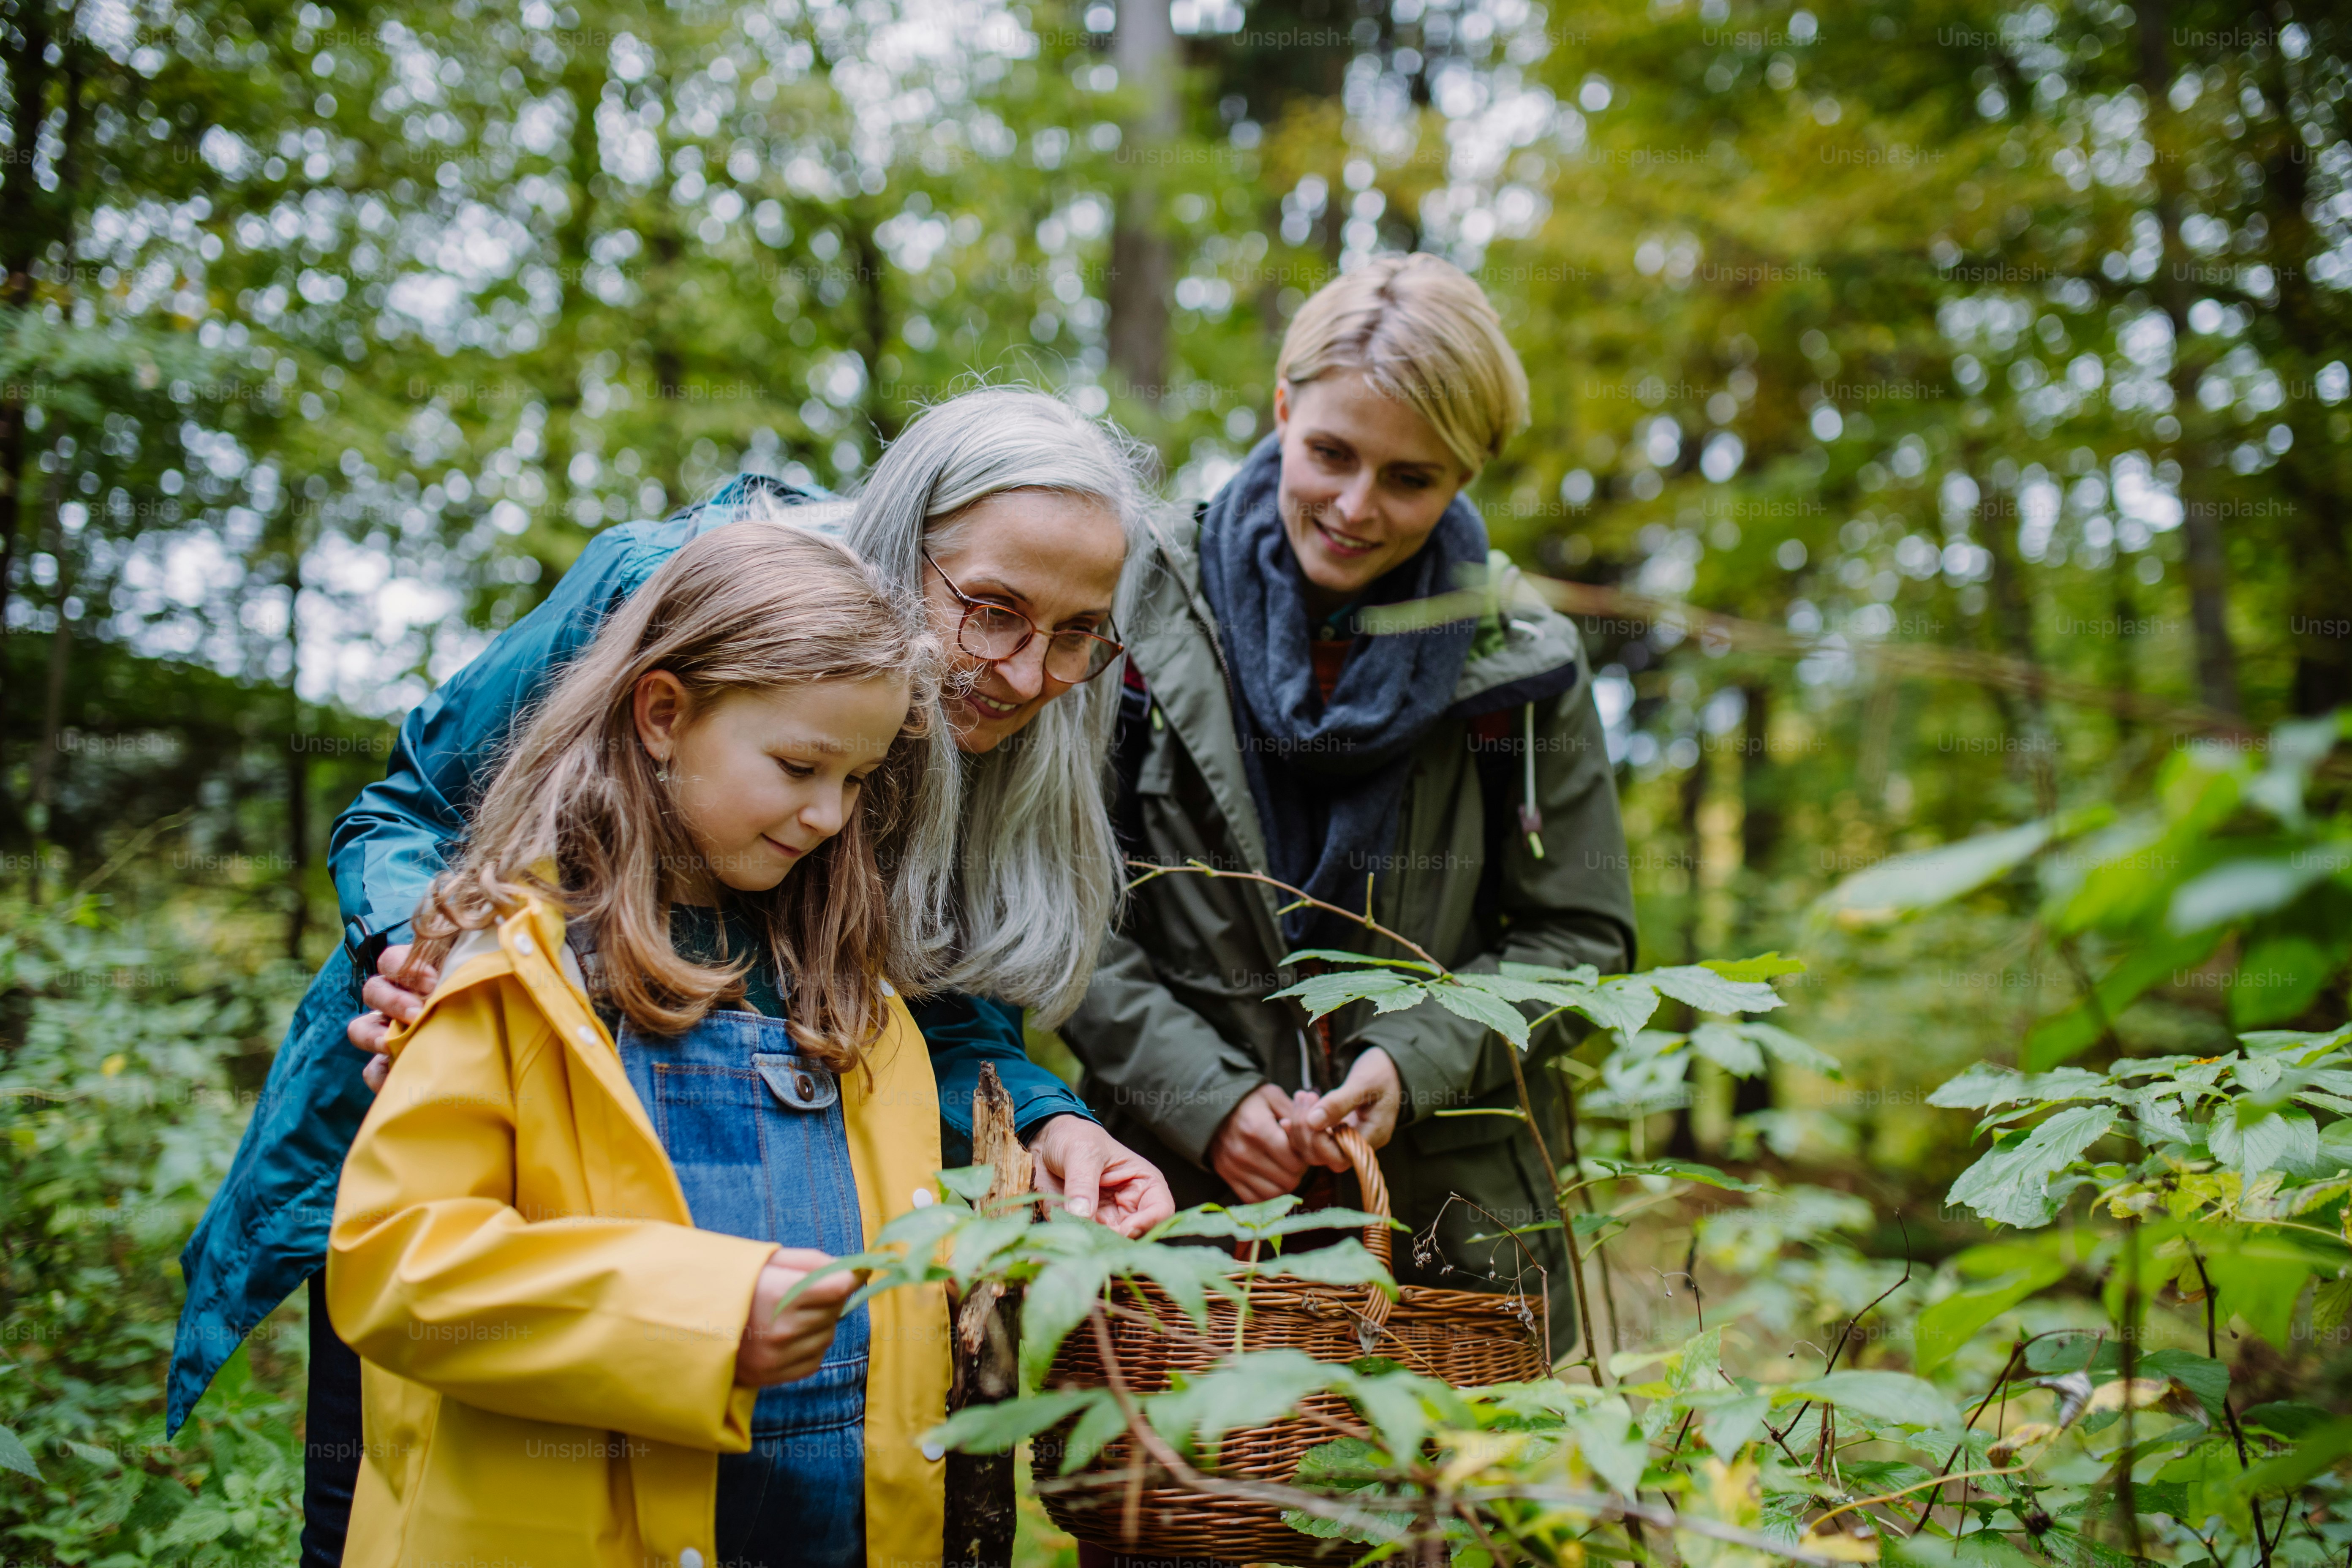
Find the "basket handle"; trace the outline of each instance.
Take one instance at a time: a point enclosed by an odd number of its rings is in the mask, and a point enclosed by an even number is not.
[[[1340,1150],[1349,1157],[1359,1182],[1363,1209],[1386,1220],[1392,1216],[1390,1194],[1375,1151],[1354,1126],[1341,1125],[1330,1132]],[[1363,1244],[1383,1268],[1392,1269],[1392,1231],[1385,1225],[1366,1225],[1362,1234]],[[1375,1329],[1384,1327],[1391,1309],[1391,1299],[1378,1285],[1369,1286],[1364,1315]]]

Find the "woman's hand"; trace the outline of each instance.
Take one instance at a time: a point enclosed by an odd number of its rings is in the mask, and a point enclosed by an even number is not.
[[[1244,1202],[1261,1202],[1295,1191],[1309,1163],[1295,1150],[1286,1124],[1293,1112],[1293,1097],[1275,1084],[1265,1082],[1239,1102],[1220,1125],[1207,1150],[1212,1168]]]
[[[1401,1107],[1402,1083],[1393,1061],[1383,1049],[1373,1046],[1360,1053],[1343,1083],[1325,1096],[1309,1089],[1301,1091],[1293,1099],[1293,1114],[1286,1124],[1293,1151],[1300,1160],[1338,1171],[1348,1171],[1352,1165],[1330,1134],[1330,1130],[1346,1122],[1355,1125],[1373,1150],[1384,1147],[1393,1134]]]
[[[842,1271],[814,1283],[780,1313],[776,1308],[785,1293],[813,1270],[833,1261],[831,1256],[816,1249],[779,1247],[763,1266],[739,1345],[734,1382],[740,1386],[760,1388],[803,1378],[816,1372],[834,1338],[844,1304],[859,1285],[860,1276],[853,1271]]]
[[[347,1038],[353,1047],[372,1056],[362,1075],[372,1092],[381,1092],[392,1059],[383,1050],[383,1043],[394,1021],[414,1023],[440,978],[432,965],[409,966],[410,943],[385,947],[379,960],[379,973],[364,982],[361,997],[373,1010],[359,1016],[347,1026]]]
[[[1084,1117],[1065,1113],[1047,1120],[1030,1141],[1038,1190],[1065,1196],[1067,1211],[1079,1217],[1093,1217],[1132,1239],[1174,1213],[1172,1194],[1162,1172],[1114,1140],[1098,1125]]]

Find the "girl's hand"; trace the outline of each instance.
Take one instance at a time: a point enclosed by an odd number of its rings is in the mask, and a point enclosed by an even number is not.
[[[372,1056],[362,1075],[372,1092],[381,1092],[391,1061],[382,1047],[394,1020],[412,1024],[420,1015],[439,977],[436,969],[427,964],[411,969],[408,963],[411,944],[388,945],[379,959],[379,973],[364,982],[361,997],[373,1010],[357,1016],[347,1026],[347,1038],[353,1047]]]
[[[1330,1130],[1346,1122],[1355,1125],[1373,1150],[1384,1147],[1393,1134],[1401,1108],[1402,1082],[1392,1060],[1384,1050],[1376,1047],[1365,1049],[1356,1060],[1343,1083],[1325,1095],[1304,1089],[1293,1100],[1293,1113],[1285,1122],[1294,1152],[1304,1162],[1339,1171],[1350,1170],[1350,1162],[1329,1135]]]
[[[1114,1140],[1103,1128],[1082,1116],[1066,1114],[1049,1118],[1032,1138],[1029,1147],[1035,1161],[1035,1180],[1039,1190],[1064,1195],[1068,1212],[1078,1217],[1092,1217],[1133,1239],[1174,1213],[1172,1193],[1159,1169]]]
[[[856,1271],[843,1271],[815,1282],[779,1313],[776,1307],[786,1292],[810,1272],[834,1260],[831,1256],[815,1249],[778,1247],[768,1260],[758,1280],[751,1310],[739,1343],[734,1382],[740,1386],[758,1388],[802,1379],[816,1372],[834,1337],[844,1305],[861,1282]]]

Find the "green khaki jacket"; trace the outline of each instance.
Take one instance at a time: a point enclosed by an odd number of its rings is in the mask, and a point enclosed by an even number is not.
[[[1162,1167],[1181,1205],[1232,1198],[1207,1164],[1207,1147],[1227,1114],[1261,1083],[1329,1089],[1366,1047],[1383,1047],[1398,1068],[1407,1101],[1398,1131],[1381,1157],[1397,1216],[1421,1237],[1437,1225],[1433,1254],[1398,1239],[1397,1277],[1409,1283],[1501,1289],[1525,1274],[1528,1259],[1515,1245],[1469,1238],[1559,1219],[1552,1184],[1520,1124],[1504,1116],[1436,1114],[1516,1107],[1507,1042],[1431,1004],[1378,1017],[1362,1003],[1332,1016],[1328,1058],[1296,1002],[1265,998],[1302,977],[1279,931],[1280,894],[1261,884],[1182,874],[1156,878],[1137,889],[1104,949],[1087,1000],[1061,1031],[1086,1068],[1080,1089],[1114,1136]],[[1370,864],[1373,915],[1456,970],[1491,972],[1503,961],[1622,971],[1633,962],[1634,918],[1623,832],[1580,634],[1568,617],[1512,605],[1482,631],[1454,691],[1455,707],[1418,744],[1391,849]],[[1159,548],[1127,627],[1129,659],[1149,694],[1134,689],[1120,740],[1120,824],[1131,855],[1154,863],[1265,870],[1265,842],[1239,752],[1221,642],[1203,595],[1190,530]],[[1555,1356],[1571,1348],[1575,1321],[1557,1223],[1525,1238],[1548,1277]],[[1529,1088],[1555,1158],[1565,1160],[1555,1070],[1530,1064]],[[1544,854],[1536,858],[1517,816],[1531,776]],[[1570,1042],[1557,1028],[1537,1043],[1536,1064]],[[1367,936],[1349,944],[1376,956],[1409,956]],[[1521,690],[1553,691],[1533,704],[1532,727]]]

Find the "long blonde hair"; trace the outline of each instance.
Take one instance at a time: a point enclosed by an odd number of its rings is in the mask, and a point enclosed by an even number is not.
[[[679,891],[712,881],[636,732],[631,700],[640,679],[667,670],[685,688],[690,716],[730,692],[890,677],[909,683],[908,718],[883,763],[866,778],[845,826],[769,894],[735,894],[763,918],[770,945],[790,986],[792,1029],[804,1049],[837,1070],[853,1066],[886,1019],[880,986],[887,973],[919,981],[926,968],[919,912],[891,907],[883,866],[903,837],[937,713],[943,659],[919,601],[894,589],[843,544],[790,526],[719,528],[689,541],[615,612],[530,717],[473,814],[463,858],[434,881],[416,913],[417,959],[439,965],[457,936],[509,913],[527,892],[553,901],[593,938],[593,987],[646,1034],[677,1035],[740,992],[750,962],[703,965],[679,955],[669,938],[668,912]]]

